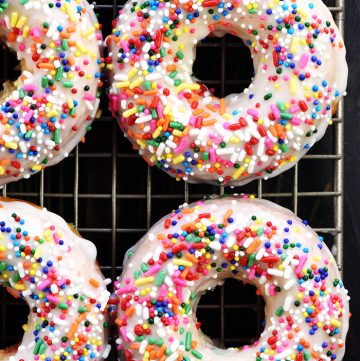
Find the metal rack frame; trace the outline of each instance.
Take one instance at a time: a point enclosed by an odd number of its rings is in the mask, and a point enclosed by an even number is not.
[[[154,173],[161,170],[153,170],[148,166],[144,166],[143,176],[147,179],[144,191],[137,193],[122,192],[119,182],[121,171],[118,165],[118,160],[139,158],[135,152],[125,152],[119,151],[119,144],[128,141],[121,138],[118,127],[110,116],[106,115],[94,123],[95,128],[101,123],[110,125],[111,133],[111,149],[84,152],[81,145],[77,147],[65,162],[72,163],[73,173],[70,178],[74,188],[71,192],[46,191],[46,183],[51,180],[47,170],[31,178],[36,179],[17,182],[3,188],[3,196],[34,200],[42,206],[47,206],[50,200],[61,202],[65,200],[72,200],[72,210],[64,206],[61,215],[72,222],[79,231],[87,235],[89,239],[97,234],[109,239],[111,246],[107,251],[109,255],[106,263],[101,265],[105,273],[114,279],[122,271],[118,258],[118,253],[124,252],[123,238],[130,234],[141,236],[147,231],[153,221],[154,203],[167,200],[177,203],[190,201],[204,196],[196,186],[183,183],[182,192],[174,191],[170,193],[162,194],[154,182]],[[318,154],[315,146],[314,152],[305,156],[300,165],[308,160],[329,161],[333,162],[332,189],[299,191],[299,165],[295,166],[292,171],[288,171],[286,175],[292,183],[291,189],[276,191],[265,189],[264,181],[257,181],[256,192],[258,197],[279,200],[286,199],[291,201],[294,213],[297,214],[301,208],[300,201],[306,198],[330,198],[333,204],[332,225],[314,228],[317,232],[329,236],[333,241],[336,248],[336,260],[341,272],[343,268],[343,175],[344,121],[344,103],[342,100],[334,117],[332,150],[328,150],[323,154]],[[111,178],[111,185],[105,193],[82,192],[80,188],[82,163],[86,160],[111,160],[111,169],[103,176]],[[200,305],[201,310],[212,312],[220,312],[219,319],[220,325],[217,337],[220,344],[249,342],[249,339],[229,337],[225,336],[225,313],[227,309],[235,310],[241,309],[262,310],[263,306],[260,297],[256,302],[244,304],[240,303],[228,305],[225,301],[225,291],[223,286],[219,292],[219,298],[217,303]],[[83,210],[80,203],[83,201],[104,199],[111,204],[111,221],[107,227],[96,227],[92,225],[80,222],[79,216]],[[138,200],[146,203],[146,210],[143,215],[143,226],[126,228],[119,226],[118,213],[123,206],[123,201],[134,201]],[[218,43],[198,45],[220,48],[221,56],[221,67],[219,80],[207,82],[218,85],[221,96],[225,94],[226,73],[225,62],[227,48],[239,46],[223,39]],[[14,341],[15,336],[7,334],[6,325],[6,312],[8,305],[16,304],[16,300],[10,299],[2,291],[0,310],[2,316],[0,342],[4,344]],[[121,8],[121,0],[103,0],[104,4],[98,4],[96,10],[107,15],[103,18],[115,17],[118,9]],[[344,32],[344,14],[345,0],[336,0],[330,8],[342,33]],[[220,194],[247,191],[247,188],[228,189],[212,187],[205,188],[210,193],[216,193]],[[257,334],[261,332],[262,312],[257,312]],[[1,78],[6,79],[10,71],[5,62]],[[24,182],[31,182],[37,186],[31,188],[24,186]],[[245,80],[234,80],[233,84],[243,84]],[[168,182],[176,182],[166,175]],[[313,171],[321,172],[321,168]]]

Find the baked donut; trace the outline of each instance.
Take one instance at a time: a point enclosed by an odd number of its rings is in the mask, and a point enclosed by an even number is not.
[[[110,89],[110,107],[125,134],[148,162],[164,170],[174,177],[194,183],[202,182],[226,185],[242,185],[254,179],[273,177],[291,167],[323,136],[336,105],[345,91],[348,71],[345,56],[345,50],[342,37],[329,11],[322,1],[294,0],[273,1],[265,0],[238,0],[227,2],[216,0],[189,0],[147,1],[128,1],[120,12],[112,35],[107,42],[111,50],[108,67],[112,70],[112,85]],[[210,33],[220,35],[230,33],[241,38],[250,51],[253,59],[255,75],[250,86],[242,94],[232,94],[220,99],[212,95],[203,83],[191,76],[196,45]]]
[[[268,201],[246,197],[212,199],[182,206],[157,222],[125,257],[123,273],[116,284],[116,293],[119,297],[118,323],[121,339],[120,343],[126,360],[202,360],[283,361],[320,361],[341,360],[344,354],[349,315],[348,296],[340,277],[335,260],[321,238],[309,226],[290,211]],[[226,278],[233,278],[255,286],[265,299],[266,326],[259,340],[250,346],[244,346],[240,351],[234,348],[223,350],[216,347],[197,327],[195,314],[200,297],[207,291],[223,283]]]
[[[102,360],[106,358],[110,350],[107,339],[107,322],[106,307],[110,294],[106,288],[109,280],[105,280],[96,262],[96,249],[93,243],[80,237],[60,216],[25,202],[0,198],[0,283],[15,297],[25,300],[30,310],[27,324],[23,326],[24,334],[21,345],[0,351],[1,360],[18,361],[53,361],[70,360],[87,361]]]
[[[99,46],[102,40],[100,28],[92,8],[86,0],[45,1],[33,0],[16,1],[0,0],[0,39],[4,41],[10,49],[16,52],[21,64],[21,75],[13,84],[5,83],[4,91],[0,96],[0,185],[23,178],[27,178],[46,167],[60,162],[78,143],[90,128],[99,104],[100,66],[101,61]]]

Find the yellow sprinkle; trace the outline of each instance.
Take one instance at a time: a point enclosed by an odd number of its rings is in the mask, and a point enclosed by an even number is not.
[[[140,279],[135,280],[135,285],[137,286],[144,285],[150,283],[152,283],[154,281],[154,277],[150,276],[151,277],[138,278]]]
[[[130,82],[128,81],[120,81],[115,84],[116,88],[127,88],[130,84]]]
[[[116,88],[125,88],[129,86],[130,84],[130,82],[128,81],[123,81],[121,82],[117,82],[116,84]]]
[[[5,170],[3,166],[0,166],[0,175],[3,175],[5,172]]]
[[[70,109],[74,108],[74,104],[73,99],[69,98],[67,102]]]
[[[180,155],[173,158],[173,164],[177,164],[183,161],[184,159],[185,161],[185,157],[182,155]]]
[[[128,79],[130,79],[137,74],[138,70],[136,68],[132,68],[128,73]]]
[[[5,142],[5,147],[16,150],[18,147],[18,145],[16,143],[12,142]]]
[[[238,144],[240,142],[239,138],[235,137],[236,136],[232,136],[230,139],[230,143],[231,142],[234,144]]]
[[[245,167],[241,166],[243,167],[238,168],[234,173],[232,176],[232,178],[236,180],[237,179],[238,179],[245,170]]]
[[[292,95],[296,95],[297,91],[297,82],[298,82],[297,78],[292,77],[290,81],[290,91]]]
[[[298,52],[298,48],[300,43],[300,39],[297,37],[293,37],[291,47],[291,51],[292,53],[296,53]]]
[[[41,171],[42,170],[42,166],[40,165],[34,165],[32,168],[32,170],[37,171]]]
[[[64,1],[64,5],[66,13],[71,21],[75,23],[76,21],[76,17],[73,7],[69,4],[71,3],[65,2]]]
[[[171,108],[169,104],[167,104],[164,109],[163,111],[164,115],[169,115],[171,112]]]
[[[174,265],[189,267],[192,267],[193,265],[193,263],[189,261],[180,259],[175,259],[173,262]]]
[[[341,326],[341,322],[335,319],[331,319],[330,322],[332,326],[339,327]]]
[[[137,107],[136,107],[129,109],[124,112],[123,115],[126,118],[136,113],[137,111]]]
[[[10,18],[10,24],[12,28],[13,26],[13,29],[16,25],[18,17],[18,13],[16,12],[12,12]]]
[[[142,84],[142,82],[145,80],[141,77],[138,77],[137,79],[130,84],[129,88],[132,89],[136,88],[137,87]]]
[[[29,26],[25,26],[23,30],[22,38],[23,36],[23,38],[27,38],[29,34],[30,30]]]
[[[24,16],[22,16],[19,20],[16,25],[16,29],[17,28],[21,29],[25,24],[27,20],[28,19]]]
[[[160,126],[158,126],[154,133],[153,132],[152,138],[155,139],[159,136],[162,130],[162,127]]]
[[[180,137],[184,136],[183,135],[182,131],[180,131],[176,129],[175,128],[172,132],[172,135]]]
[[[87,38],[92,34],[95,32],[95,28],[91,27],[86,31],[81,33],[82,37]]]

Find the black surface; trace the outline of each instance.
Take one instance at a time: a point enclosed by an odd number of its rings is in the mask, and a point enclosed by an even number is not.
[[[349,75],[348,94],[346,98],[345,147],[345,207],[344,214],[345,218],[344,247],[345,251],[344,266],[344,281],[350,292],[351,300],[351,310],[353,314],[350,324],[350,329],[347,344],[347,348],[345,361],[360,360],[360,261],[360,194],[359,190],[360,182],[360,144],[359,140],[360,126],[359,118],[360,108],[360,39],[359,35],[360,13],[360,0],[346,0],[346,31],[347,57],[350,69]]]

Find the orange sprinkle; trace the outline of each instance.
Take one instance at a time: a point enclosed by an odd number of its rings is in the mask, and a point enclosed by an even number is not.
[[[246,250],[246,253],[249,254],[250,254],[256,251],[256,250],[259,246],[261,242],[258,238],[254,240]]]
[[[91,279],[90,277],[89,282],[93,287],[98,288],[100,284],[99,283],[98,281],[92,278]]]

